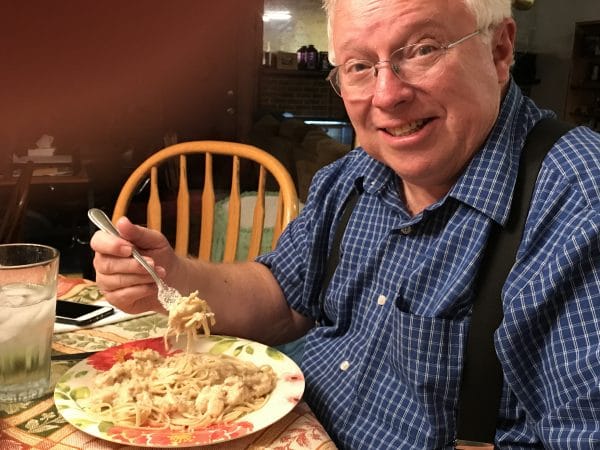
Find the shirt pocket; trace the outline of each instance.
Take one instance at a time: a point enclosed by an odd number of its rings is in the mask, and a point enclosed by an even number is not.
[[[443,318],[421,316],[408,313],[394,307],[386,320],[389,342],[388,353],[391,367],[395,372],[399,382],[407,388],[405,392],[410,393],[414,402],[421,405],[432,428],[442,427],[437,431],[443,434],[454,427],[454,411],[457,405],[463,362],[463,351],[468,329],[466,320],[454,320]]]

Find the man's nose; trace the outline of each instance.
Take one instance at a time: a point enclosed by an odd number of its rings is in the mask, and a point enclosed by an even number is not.
[[[405,81],[395,73],[388,61],[381,61],[376,67],[374,92],[373,93],[373,105],[382,108],[388,108],[393,107],[400,103],[408,101],[414,93],[413,86]]]

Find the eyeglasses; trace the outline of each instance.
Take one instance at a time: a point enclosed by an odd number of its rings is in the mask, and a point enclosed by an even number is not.
[[[379,70],[388,63],[391,70],[398,78],[410,84],[416,84],[440,61],[446,52],[473,37],[480,34],[481,30],[477,30],[450,43],[442,44],[433,39],[429,39],[397,49],[390,56],[389,60],[374,62],[367,60],[359,60],[353,59],[333,68],[327,77],[336,93],[344,98],[360,98],[370,96],[373,92]]]

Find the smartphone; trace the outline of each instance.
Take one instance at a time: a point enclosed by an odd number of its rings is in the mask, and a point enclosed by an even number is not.
[[[98,305],[78,303],[58,299],[56,305],[56,321],[60,323],[70,324],[82,326],[93,323],[114,313],[114,309],[109,306]]]

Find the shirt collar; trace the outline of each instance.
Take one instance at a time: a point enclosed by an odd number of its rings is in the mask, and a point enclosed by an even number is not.
[[[395,182],[396,176],[394,172],[387,166],[369,156],[366,152],[362,151],[359,163],[354,166],[361,174],[355,178],[357,179],[362,178],[360,181],[362,190],[367,193],[374,194],[381,191],[385,187]]]
[[[448,195],[476,209],[501,225],[505,225],[509,215],[513,191],[517,176],[521,151],[528,132],[544,113],[534,105],[532,101],[523,96],[516,84],[511,80],[508,91],[502,102],[497,120],[483,146],[475,155]]]

